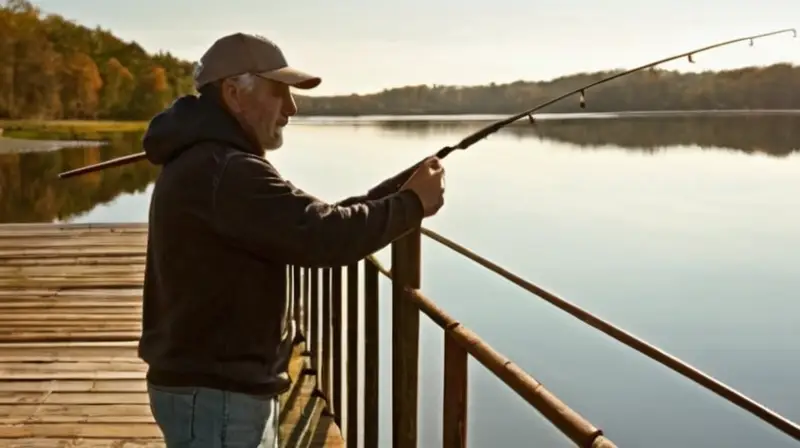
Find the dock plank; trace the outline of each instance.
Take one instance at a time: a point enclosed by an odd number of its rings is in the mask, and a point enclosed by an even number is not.
[[[144,224],[0,224],[0,447],[39,448],[62,447],[81,448],[160,448],[166,446],[150,412],[144,377],[146,366],[136,355],[141,325],[141,300],[147,233]],[[305,373],[310,361],[302,355],[304,348],[300,343],[295,348],[289,374],[293,381],[292,389],[281,397],[280,429],[283,446],[344,447],[343,435],[331,418],[323,413],[324,401],[313,394],[316,382],[315,376]]]
[[[164,441],[132,438],[126,439],[112,439],[58,438],[29,438],[25,439],[16,439],[13,446],[15,448],[165,448]],[[1,439],[0,446],[3,446]]]

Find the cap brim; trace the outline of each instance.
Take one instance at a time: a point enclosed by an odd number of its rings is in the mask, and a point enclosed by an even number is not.
[[[284,67],[270,72],[259,73],[259,76],[283,83],[299,89],[312,89],[318,86],[321,82],[321,78],[309,74],[290,67]]]

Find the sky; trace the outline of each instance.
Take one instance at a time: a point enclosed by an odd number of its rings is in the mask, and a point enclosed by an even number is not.
[[[543,80],[579,72],[633,67],[721,41],[787,28],[800,28],[800,0],[678,0],[659,2],[652,0],[309,0],[229,0],[214,2],[206,0],[32,0],[46,13],[56,13],[89,27],[102,26],[126,41],[135,41],[151,53],[162,50],[195,62],[216,39],[231,32],[252,32],[270,38],[282,48],[290,65],[322,77],[323,82],[312,94],[325,95],[376,92],[386,88],[420,84],[468,85]],[[759,40],[752,49],[746,42],[700,54],[693,65],[684,60],[663,64],[662,68],[680,70],[714,70],[786,62],[800,64],[800,40],[790,33]]]

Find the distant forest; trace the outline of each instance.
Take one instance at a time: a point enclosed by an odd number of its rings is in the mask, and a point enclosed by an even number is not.
[[[26,0],[7,0],[0,9],[0,119],[90,119],[147,120],[179,96],[194,92],[192,81],[193,62],[181,60],[168,53],[149,54],[135,42],[124,42],[107,30],[87,28],[56,14],[46,14]],[[730,109],[800,109],[800,65],[777,64],[766,67],[753,67],[715,72],[685,73],[663,70],[643,71],[586,91],[586,110],[579,109],[577,98],[557,103],[541,112],[597,112]],[[613,71],[575,74],[540,82],[521,81],[483,86],[405,86],[367,95],[321,96],[296,96],[301,115],[487,114],[516,112],[613,73]]]

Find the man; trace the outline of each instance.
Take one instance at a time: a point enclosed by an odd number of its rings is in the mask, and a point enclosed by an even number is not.
[[[194,77],[201,96],[183,96],[152,120],[142,143],[150,162],[164,166],[153,191],[150,208],[147,261],[144,287],[143,330],[138,353],[149,366],[147,376],[151,409],[169,447],[233,447],[248,448],[277,446],[277,396],[290,386],[286,373],[294,331],[287,319],[286,265],[343,266],[383,248],[437,212],[443,204],[443,169],[435,158],[428,159],[373,188],[368,194],[328,205],[286,182],[265,156],[265,151],[276,150],[283,144],[283,129],[297,110],[289,88],[311,89],[322,80],[289,67],[280,49],[267,39],[239,33],[220,38],[206,52]]]

